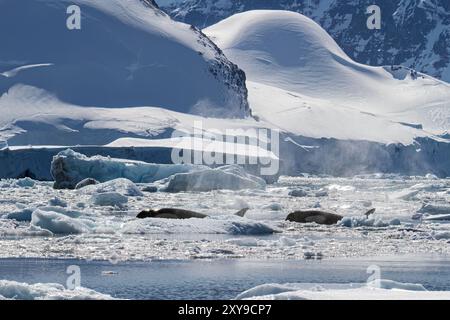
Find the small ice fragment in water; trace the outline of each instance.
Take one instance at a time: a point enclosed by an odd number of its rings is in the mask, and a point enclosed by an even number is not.
[[[57,197],[51,198],[48,202],[49,205],[52,206],[66,207],[68,206],[67,202]]]
[[[24,178],[23,178],[16,181],[15,184],[19,187],[27,188],[30,187],[30,188],[35,186],[35,181],[28,177]]]
[[[128,202],[128,198],[116,192],[107,192],[105,193],[101,193],[93,195],[91,199],[91,202],[96,205],[101,206],[119,206],[119,207],[127,203]]]
[[[268,205],[264,206],[264,209],[275,211],[279,211],[283,209],[282,208],[281,204],[274,202]]]

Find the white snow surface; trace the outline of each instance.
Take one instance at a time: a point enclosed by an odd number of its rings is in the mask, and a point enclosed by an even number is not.
[[[288,132],[310,137],[333,137],[339,139],[367,140],[388,143],[396,142],[410,144],[415,137],[431,136],[445,133],[450,126],[449,102],[450,98],[450,85],[422,74],[414,81],[409,75],[409,70],[404,71],[402,77],[386,68],[366,66],[352,61],[323,29],[312,20],[300,14],[287,11],[256,10],[237,14],[203,30],[225,53],[231,60],[239,65],[246,73],[249,92],[249,101],[254,115]],[[422,125],[422,130],[416,125]]]
[[[24,85],[39,89],[67,103],[87,107],[123,108],[141,106],[156,106],[183,112],[215,114],[220,116],[243,117],[248,113],[245,92],[238,70],[219,52],[212,42],[198,31],[185,24],[174,21],[168,16],[148,2],[137,0],[30,0],[17,1],[4,0],[1,4],[0,19],[5,27],[0,32],[5,45],[0,55],[0,94],[3,100],[16,89]],[[81,30],[71,30],[66,26],[67,8],[72,4],[80,7],[82,15]],[[7,102],[6,108],[14,111],[15,105]],[[35,29],[28,26],[40,26]],[[13,34],[6,30],[15,30]]]

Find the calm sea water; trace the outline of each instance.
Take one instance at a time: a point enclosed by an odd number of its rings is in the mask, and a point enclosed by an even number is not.
[[[315,283],[319,284],[338,283],[363,283],[368,279],[367,267],[371,265],[379,265],[382,278],[403,282],[420,283],[430,290],[450,290],[450,259],[422,257],[414,258],[401,258],[364,260],[358,259],[312,261],[255,261],[233,260],[211,261],[171,261],[111,263],[100,261],[29,259],[0,259],[0,279],[31,283],[48,282],[65,284],[67,277],[66,270],[69,265],[78,265],[81,269],[81,285],[118,298],[137,299],[231,299],[245,290],[264,283]],[[113,274],[105,275],[111,271]]]

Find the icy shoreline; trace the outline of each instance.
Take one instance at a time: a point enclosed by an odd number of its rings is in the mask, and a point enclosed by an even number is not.
[[[347,295],[346,299],[371,298],[403,299],[415,293],[426,299],[448,298],[450,283],[449,258],[428,256],[393,257],[382,259],[373,258],[363,259],[333,259],[325,261],[247,260],[183,261],[123,262],[115,264],[107,261],[90,261],[67,259],[0,259],[0,292],[8,298],[33,299],[82,299],[110,298],[127,299],[200,299],[270,298],[283,299],[316,298],[320,299],[337,298]],[[69,266],[79,266],[82,287],[75,290],[69,290],[66,283],[69,275],[65,272]],[[381,273],[380,289],[376,288],[377,283],[368,284],[368,266],[379,266]],[[20,290],[20,295],[15,294],[15,289]]]

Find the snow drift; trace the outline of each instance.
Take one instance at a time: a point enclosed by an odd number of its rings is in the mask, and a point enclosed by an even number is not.
[[[34,87],[49,93],[65,103],[88,107],[107,107],[120,108],[138,106],[158,106],[177,111],[212,114],[228,117],[245,117],[249,112],[246,96],[245,75],[237,66],[230,62],[214,44],[196,28],[174,21],[149,0],[23,0],[3,0],[0,4],[0,36],[3,42],[0,58],[0,92],[5,98],[9,91],[22,86]],[[71,30],[66,26],[67,8],[72,5],[79,5],[82,16],[80,30]],[[15,110],[14,113],[31,114],[34,110]],[[15,105],[8,105],[10,110],[14,110]]]

